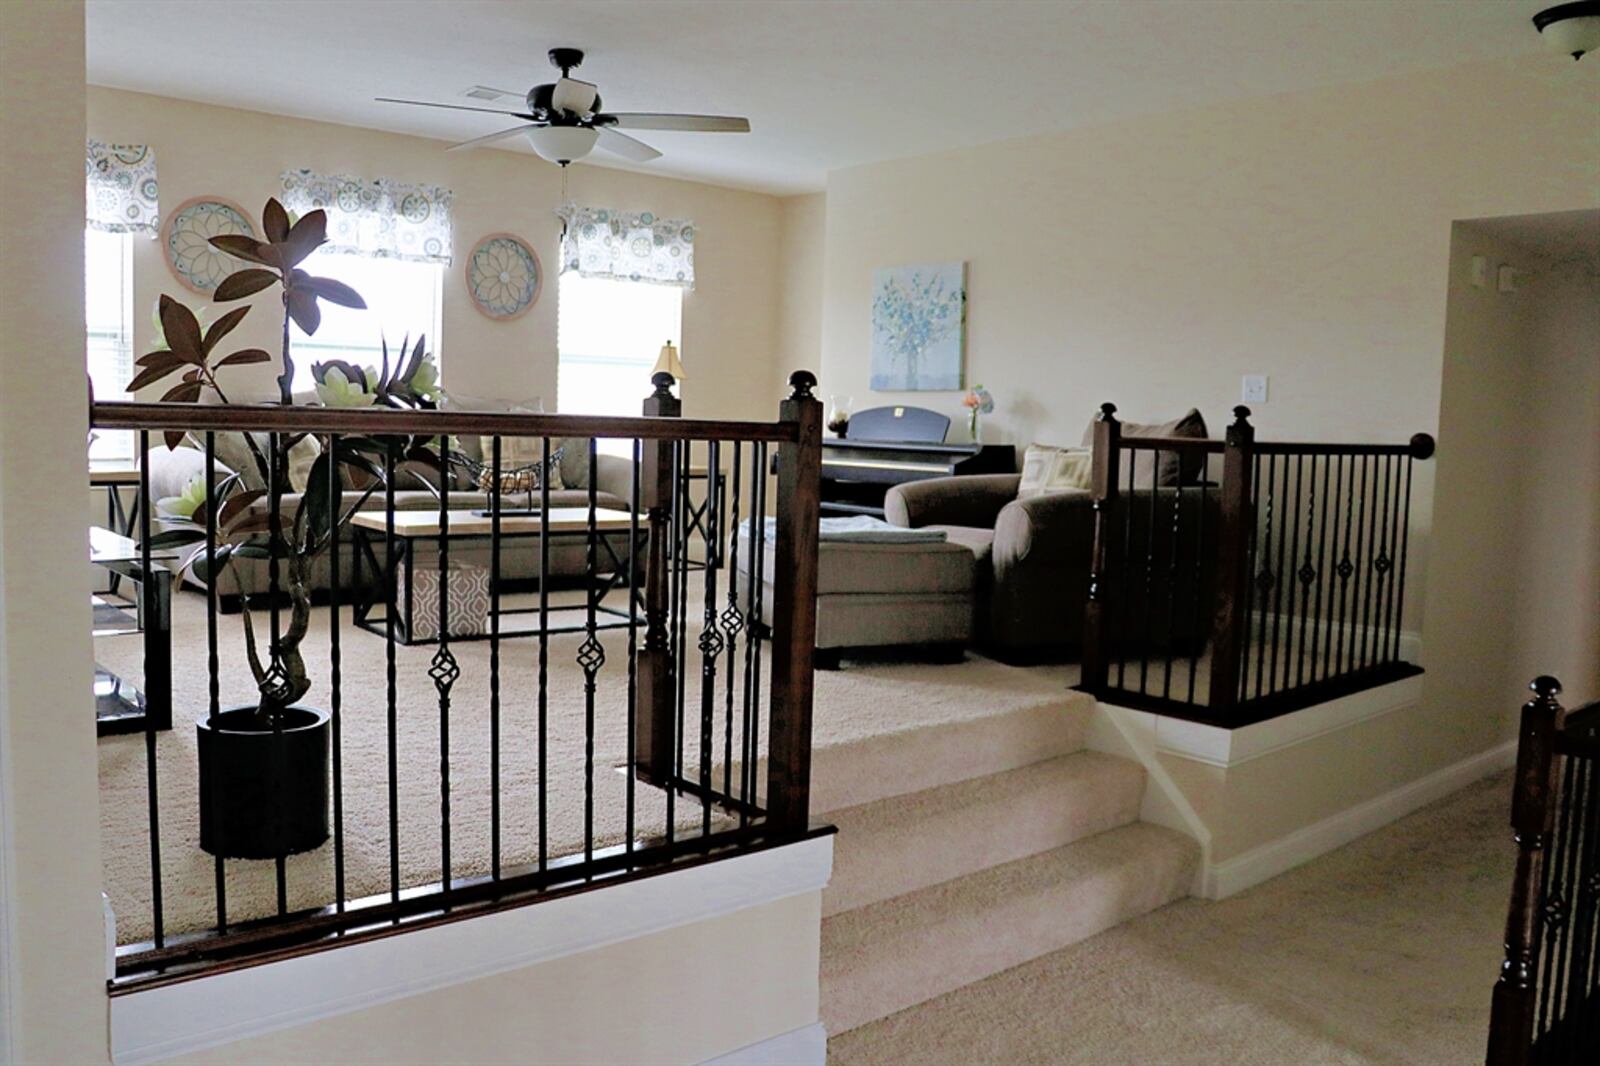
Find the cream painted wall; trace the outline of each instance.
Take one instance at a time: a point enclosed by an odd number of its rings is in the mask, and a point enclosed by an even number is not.
[[[235,201],[257,217],[266,197],[281,194],[280,173],[293,168],[440,184],[454,191],[455,260],[446,273],[440,355],[446,385],[464,393],[520,400],[541,396],[553,411],[556,397],[556,275],[560,223],[553,213],[561,201],[561,171],[531,155],[491,149],[447,154],[443,142],[90,86],[88,102],[89,134],[97,139],[151,144],[157,153],[163,209],[169,210],[194,195],[219,195]],[[688,218],[696,223],[696,289],[684,295],[682,354],[689,376],[684,392],[685,416],[774,419],[780,394],[774,384],[776,326],[782,281],[780,200],[766,195],[581,165],[570,168],[569,197],[581,203]],[[548,273],[543,293],[531,312],[512,322],[495,322],[475,311],[462,281],[466,254],[479,238],[496,230],[517,233],[534,245]],[[150,309],[163,291],[196,304],[204,301],[181,287],[169,271],[157,241],[140,239],[135,244],[135,342],[142,352],[151,339]],[[275,297],[268,292],[235,336],[277,352]],[[274,391],[268,367],[253,367],[253,385],[265,395]],[[649,393],[648,381],[640,381],[640,401]]]
[[[170,1061],[177,1063],[446,1063],[697,1063],[816,1022],[818,1011],[820,893],[815,891],[523,969],[280,1031]]]
[[[40,488],[82,484],[86,429],[82,284],[84,11],[81,0],[0,3],[0,227],[6,238],[0,258],[0,321],[6,340],[0,365],[0,586],[0,1062],[89,1063],[108,1061],[108,1043],[95,751],[88,683],[92,673],[87,581],[78,584],[88,548],[79,495]]]
[[[787,197],[781,201],[781,252],[784,271],[779,303],[777,366],[780,388],[786,385],[789,372],[803,368],[819,374],[821,365],[823,292],[826,214],[825,193]]]
[[[1534,55],[1365,84],[1309,91],[834,172],[826,196],[821,394],[852,393],[858,406],[905,401],[959,415],[959,393],[874,393],[867,391],[871,272],[885,266],[947,259],[968,263],[967,382],[983,382],[998,398],[985,439],[1077,443],[1096,404],[1111,399],[1132,421],[1161,420],[1198,405],[1217,436],[1246,372],[1271,375],[1270,399],[1252,417],[1262,439],[1403,440],[1418,430],[1438,433],[1439,461],[1418,466],[1407,627],[1421,620],[1426,683],[1423,704],[1251,762],[1220,779],[1206,767],[1175,767],[1174,776],[1218,831],[1211,860],[1219,862],[1483,751],[1508,739],[1517,698],[1483,662],[1509,604],[1504,586],[1480,599],[1474,591],[1503,559],[1499,531],[1479,538],[1479,522],[1515,506],[1481,479],[1474,462],[1503,463],[1491,439],[1461,440],[1452,418],[1518,417],[1525,389],[1465,370],[1471,384],[1453,411],[1445,372],[1452,222],[1461,219],[1600,206],[1600,67]]]

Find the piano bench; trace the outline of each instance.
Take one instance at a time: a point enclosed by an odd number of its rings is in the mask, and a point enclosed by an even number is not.
[[[972,633],[975,560],[972,550],[955,542],[879,543],[823,540],[818,547],[817,650],[834,654],[821,656],[824,666],[837,659],[837,650],[912,646],[936,651],[948,661],[952,647],[965,647]],[[735,584],[740,603],[745,602],[750,543],[741,535]],[[769,624],[774,597],[773,582],[774,553],[769,548],[764,564],[764,623]]]

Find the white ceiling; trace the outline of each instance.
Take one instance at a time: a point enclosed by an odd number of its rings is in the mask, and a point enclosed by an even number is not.
[[[374,103],[378,94],[468,104],[459,94],[474,83],[519,91],[553,78],[544,53],[555,44],[582,47],[590,56],[578,76],[598,83],[608,110],[723,113],[749,116],[750,135],[661,133],[643,135],[666,156],[632,169],[778,193],[820,190],[831,169],[1234,99],[1362,80],[1540,49],[1529,17],[1544,4],[1510,0],[1125,0],[1121,3],[901,0],[753,2],[514,2],[498,0],[88,0],[88,70],[91,83],[454,141],[512,126],[497,116]],[[593,162],[622,166],[600,152]]]

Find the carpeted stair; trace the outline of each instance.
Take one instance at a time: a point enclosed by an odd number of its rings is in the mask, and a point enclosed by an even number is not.
[[[1069,945],[1187,894],[1198,849],[1184,836],[1136,821],[1144,788],[1144,771],[1127,760],[1082,750],[1083,732],[1093,705],[1088,697],[1066,691],[1031,707],[817,751],[814,781],[826,819],[838,826],[833,881],[823,895],[822,1017],[830,1033],[844,1032]]]

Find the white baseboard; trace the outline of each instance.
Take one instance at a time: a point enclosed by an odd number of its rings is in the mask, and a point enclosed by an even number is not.
[[[825,1066],[827,1057],[827,1033],[822,1023],[818,1022],[739,1049],[708,1061],[702,1066]]]
[[[825,836],[566,897],[252,967],[111,998],[112,1060],[119,1064],[145,1063],[194,1052],[594,949],[823,888],[831,876],[833,837]]]
[[[1207,863],[1202,874],[1201,895],[1210,899],[1223,899],[1314,859],[1465,787],[1487,775],[1515,765],[1517,743],[1513,740],[1494,747],[1221,863]]]

